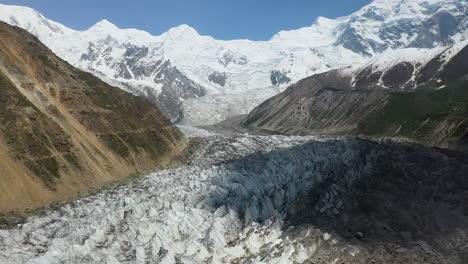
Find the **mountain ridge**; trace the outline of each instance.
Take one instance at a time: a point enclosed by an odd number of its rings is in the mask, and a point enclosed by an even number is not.
[[[448,48],[439,50],[427,56],[424,50],[420,50],[420,56],[405,56],[404,52],[395,57],[395,53],[386,54],[367,65],[347,68],[343,70],[335,70],[306,78],[290,86],[282,93],[267,100],[254,109],[242,122],[243,126],[255,131],[293,135],[314,134],[324,134],[341,135],[346,134],[370,136],[406,137],[430,145],[467,151],[466,137],[468,133],[468,81],[468,40]]]

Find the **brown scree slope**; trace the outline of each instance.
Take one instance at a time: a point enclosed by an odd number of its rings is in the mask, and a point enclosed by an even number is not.
[[[186,138],[175,126],[171,124],[155,106],[145,100],[108,85],[90,74],[78,70],[56,56],[49,50],[34,36],[19,28],[0,22],[0,212],[39,206],[51,201],[70,198],[78,192],[126,177],[135,172],[140,172],[162,167],[186,146]]]

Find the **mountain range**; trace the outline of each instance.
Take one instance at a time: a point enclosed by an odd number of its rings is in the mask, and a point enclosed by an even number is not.
[[[423,49],[420,53],[432,53],[434,49],[447,47],[466,40],[468,32],[468,2],[456,0],[376,0],[351,15],[334,19],[319,17],[312,26],[290,31],[279,32],[268,41],[232,40],[228,41],[218,40],[208,36],[202,36],[194,29],[186,25],[175,27],[157,37],[138,29],[120,29],[107,20],[100,21],[86,31],[77,31],[46,18],[35,10],[24,7],[0,5],[0,20],[23,28],[35,35],[62,59],[83,70],[90,72],[107,82],[134,94],[144,96],[160,107],[172,121],[198,125],[215,123],[230,117],[247,113],[264,100],[277,94],[293,83],[309,76],[354,65],[366,65],[378,55],[393,53],[408,49],[412,50]]]

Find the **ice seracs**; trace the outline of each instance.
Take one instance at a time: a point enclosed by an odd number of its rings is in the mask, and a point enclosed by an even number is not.
[[[343,198],[347,192],[353,192],[361,179],[364,185],[369,178],[383,177],[395,168],[405,171],[409,168],[414,172],[403,175],[425,175],[434,180],[465,168],[456,163],[455,158],[433,149],[428,149],[412,144],[383,141],[375,142],[359,139],[319,139],[311,137],[295,137],[273,136],[266,137],[242,136],[227,138],[219,136],[212,136],[202,143],[202,148],[196,151],[191,166],[153,173],[133,182],[109,189],[92,196],[79,199],[57,208],[29,218],[25,223],[0,232],[0,263],[132,263],[273,263],[277,264],[302,263],[318,255],[337,254],[336,259],[350,250],[354,257],[359,257],[359,246],[350,246],[348,241],[328,230],[321,231],[316,227],[306,224],[295,227],[287,222],[301,210],[316,211],[323,215],[339,215],[342,207],[347,201]],[[316,203],[304,209],[308,196],[317,186],[318,190]],[[439,160],[442,164],[434,169],[424,166],[433,160]],[[199,130],[185,127],[184,131],[196,136],[202,135]],[[340,253],[333,252],[328,245],[335,245]],[[394,183],[404,178],[395,176]]]

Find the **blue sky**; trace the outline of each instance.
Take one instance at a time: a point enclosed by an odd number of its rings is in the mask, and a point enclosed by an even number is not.
[[[372,1],[370,0],[223,0],[71,0],[0,0],[0,3],[29,6],[39,11],[49,18],[72,28],[81,30],[86,29],[102,19],[106,19],[122,28],[137,28],[158,35],[170,28],[182,24],[188,24],[204,35],[209,35],[219,39],[240,39],[267,40],[280,30],[289,30],[311,25],[318,16],[333,18],[350,14]]]

